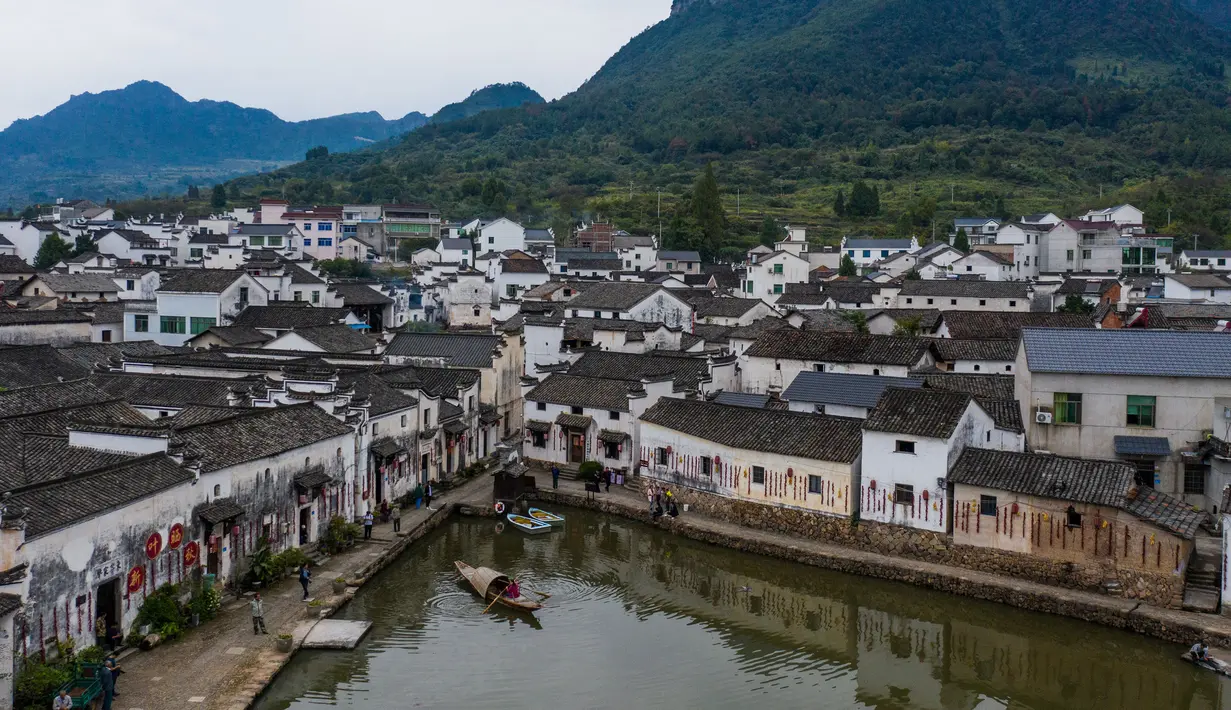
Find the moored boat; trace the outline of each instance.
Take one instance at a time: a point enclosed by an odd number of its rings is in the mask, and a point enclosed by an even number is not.
[[[493,569],[482,567],[475,568],[462,561],[455,561],[455,565],[462,577],[466,580],[485,602],[494,602],[505,607],[521,611],[532,611],[542,608],[542,604],[521,594],[513,599],[503,594],[512,580],[506,575]]]
[[[530,534],[537,534],[549,531],[551,527],[548,523],[539,521],[529,517],[513,513],[509,513],[506,517],[510,524],[523,531]]]
[[[1212,656],[1206,661],[1194,661],[1191,651],[1187,651],[1180,655],[1182,659],[1188,662],[1193,663],[1197,666],[1225,676],[1231,677],[1231,665],[1227,662]]]
[[[539,522],[546,523],[552,526],[563,526],[565,522],[565,518],[556,514],[533,507],[528,509],[528,516]]]

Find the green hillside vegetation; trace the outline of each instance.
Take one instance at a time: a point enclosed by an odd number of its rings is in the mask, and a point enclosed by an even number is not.
[[[756,243],[765,217],[811,227],[810,235],[831,243],[847,233],[942,235],[955,214],[1013,215],[1045,210],[1067,213],[1129,199],[1140,202],[1153,226],[1164,227],[1166,207],[1172,208],[1172,230],[1203,234],[1205,244],[1225,236],[1231,141],[1225,61],[1231,51],[1228,35],[1180,4],[1149,0],[728,0],[694,5],[635,37],[577,92],[552,103],[492,111],[443,125],[428,125],[386,148],[337,155],[233,182],[241,201],[280,194],[297,201],[431,201],[453,215],[508,213],[561,228],[586,215],[610,216],[628,231],[658,231],[659,189],[663,193],[662,226],[670,241],[697,242],[695,183],[711,163],[726,217],[724,247]],[[849,196],[856,180],[876,187],[880,206],[876,215],[835,214],[837,191]]]

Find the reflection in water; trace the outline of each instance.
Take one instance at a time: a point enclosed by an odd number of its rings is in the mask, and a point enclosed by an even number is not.
[[[748,707],[750,703],[773,703],[774,708],[916,708],[954,710],[993,708],[1102,708],[1203,710],[1226,707],[1227,681],[1178,661],[1178,647],[1110,629],[899,585],[803,567],[686,541],[638,524],[570,510],[566,529],[531,538],[512,530],[497,534],[491,521],[457,519],[426,538],[360,592],[342,616],[373,620],[373,630],[355,652],[300,652],[257,706],[263,710],[333,706],[345,708],[521,708],[540,705],[562,708]],[[497,607],[483,616],[483,603],[458,581],[452,562],[457,559],[497,568],[522,578],[523,586],[553,595],[534,618]]]

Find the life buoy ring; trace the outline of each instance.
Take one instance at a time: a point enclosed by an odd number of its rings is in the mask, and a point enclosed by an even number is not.
[[[497,514],[500,515],[504,514],[505,510],[505,504],[501,501],[497,501],[495,504],[494,509]]]

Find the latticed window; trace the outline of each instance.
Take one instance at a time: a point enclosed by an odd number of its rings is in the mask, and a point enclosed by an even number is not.
[[[1082,395],[1078,393],[1054,393],[1054,414],[1056,423],[1065,424],[1080,424],[1082,412]]]

